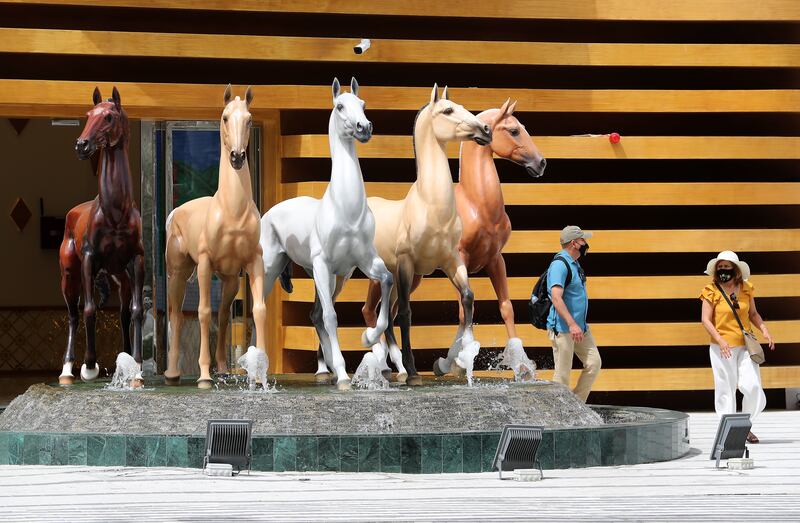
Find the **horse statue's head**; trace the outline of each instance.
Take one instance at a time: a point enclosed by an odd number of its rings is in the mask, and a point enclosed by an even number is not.
[[[121,106],[120,95],[116,87],[113,88],[111,100],[103,101],[99,88],[96,87],[93,94],[94,107],[87,114],[87,121],[83,130],[76,142],[75,149],[79,158],[83,160],[90,158],[97,149],[105,147],[113,148],[127,140],[129,132],[129,127],[127,115]]]
[[[238,96],[232,99],[232,87],[229,83],[224,94],[224,107],[220,124],[220,135],[224,150],[230,151],[229,158],[231,166],[236,170],[242,169],[246,159],[252,121],[249,107],[253,99],[252,87],[248,87],[245,94],[245,99],[241,100]]]
[[[490,146],[494,154],[523,166],[531,177],[539,177],[543,175],[547,163],[524,126],[513,114],[517,102],[511,103],[509,98],[499,109],[490,109],[479,114],[479,118],[491,126],[493,139]]]
[[[441,142],[452,141],[462,141],[473,140],[480,145],[488,145],[492,140],[492,132],[490,126],[465,109],[464,107],[449,100],[447,85],[443,90],[441,98],[438,92],[438,86],[434,84],[429,105],[427,107],[430,115],[432,128],[437,140]]]
[[[362,143],[368,142],[372,135],[373,124],[367,119],[364,112],[365,102],[358,97],[359,84],[353,76],[350,86],[350,93],[342,92],[339,81],[335,77],[332,85],[333,103],[334,110],[332,112],[331,119],[334,123],[334,129],[340,139],[345,140],[355,139]]]

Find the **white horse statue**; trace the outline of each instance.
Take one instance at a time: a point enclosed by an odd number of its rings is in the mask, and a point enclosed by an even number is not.
[[[334,107],[329,120],[329,137],[332,163],[331,180],[321,200],[309,197],[298,197],[281,202],[270,209],[261,220],[261,243],[265,268],[264,298],[270,294],[276,278],[280,277],[283,288],[291,293],[290,260],[303,267],[314,279],[317,295],[312,318],[321,342],[323,357],[319,359],[319,375],[327,376],[328,368],[333,368],[339,389],[349,388],[350,384],[337,336],[337,317],[333,304],[343,285],[357,266],[369,279],[381,281],[382,307],[375,327],[366,329],[362,336],[362,343],[368,347],[376,343],[388,324],[389,304],[393,278],[374,248],[375,220],[367,204],[363,179],[355,147],[355,140],[365,144],[372,136],[372,126],[364,114],[364,102],[358,98],[358,82],[352,78],[350,93],[342,92],[337,78],[332,85]]]

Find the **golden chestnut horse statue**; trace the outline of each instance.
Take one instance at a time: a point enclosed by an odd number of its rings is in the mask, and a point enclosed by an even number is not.
[[[251,115],[248,109],[253,99],[251,88],[247,89],[245,99],[233,98],[229,84],[224,95],[224,109],[220,123],[221,151],[217,192],[213,196],[194,199],[174,209],[167,219],[166,261],[168,284],[168,309],[170,328],[170,347],[165,377],[167,384],[178,384],[180,379],[179,362],[179,343],[182,320],[182,304],[187,280],[196,269],[200,292],[198,312],[201,333],[199,358],[200,372],[198,388],[212,387],[209,336],[211,316],[211,274],[215,272],[222,282],[222,295],[219,310],[216,355],[217,372],[227,372],[225,344],[230,307],[238,289],[238,276],[243,267],[250,277],[257,348],[265,351],[266,313],[262,291],[264,270],[259,242],[260,230],[260,214],[253,200],[247,152],[251,126]]]
[[[457,213],[452,178],[446,152],[446,144],[450,141],[473,141],[484,146],[493,140],[490,127],[459,105],[449,100],[446,86],[440,98],[435,84],[429,103],[418,112],[414,127],[414,146],[417,168],[417,178],[404,200],[392,201],[377,197],[368,198],[368,204],[376,219],[375,245],[379,255],[394,274],[393,301],[397,301],[402,340],[402,351],[398,349],[391,321],[385,333],[388,346],[378,343],[372,347],[378,362],[385,362],[387,350],[398,370],[398,380],[413,385],[422,382],[415,368],[410,339],[411,310],[410,295],[415,275],[427,275],[438,269],[442,269],[459,293],[464,312],[455,338],[444,363],[436,362],[450,371],[453,364],[463,370],[469,371],[480,346],[472,334],[473,294],[469,287],[467,270],[458,251],[458,246],[462,231],[462,225]]]
[[[490,125],[493,139],[489,145],[483,146],[474,142],[463,142],[461,146],[459,180],[455,187],[455,198],[463,229],[458,249],[470,275],[485,269],[495,291],[501,314],[507,330],[508,338],[506,349],[524,350],[521,340],[517,337],[513,309],[509,294],[505,262],[501,253],[510,236],[512,230],[510,220],[505,211],[503,195],[493,156],[510,160],[524,167],[531,177],[537,178],[543,175],[547,162],[536,146],[527,130],[513,114],[516,104],[508,100],[498,109],[490,109],[478,114],[478,118]],[[381,295],[380,286],[371,281],[368,299],[363,309],[366,323],[372,326],[375,316],[375,310]],[[412,293],[418,286],[422,277],[417,275],[412,285]],[[459,302],[460,319],[463,323],[464,309]],[[433,370],[440,374],[446,370],[435,365]]]

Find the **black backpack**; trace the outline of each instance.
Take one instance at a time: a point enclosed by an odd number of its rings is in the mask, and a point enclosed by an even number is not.
[[[552,302],[548,292],[547,274],[549,270],[549,265],[548,269],[540,276],[533,289],[528,305],[530,321],[533,326],[539,329],[547,330],[547,320],[552,306]],[[567,275],[564,287],[565,288],[570,284],[572,276],[571,268],[565,258],[561,256],[556,256],[553,261],[560,260],[567,267]]]

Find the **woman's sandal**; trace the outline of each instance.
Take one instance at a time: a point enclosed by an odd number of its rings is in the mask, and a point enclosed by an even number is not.
[[[751,432],[749,432],[746,438],[747,442],[752,444],[756,444],[759,443],[759,439]]]

